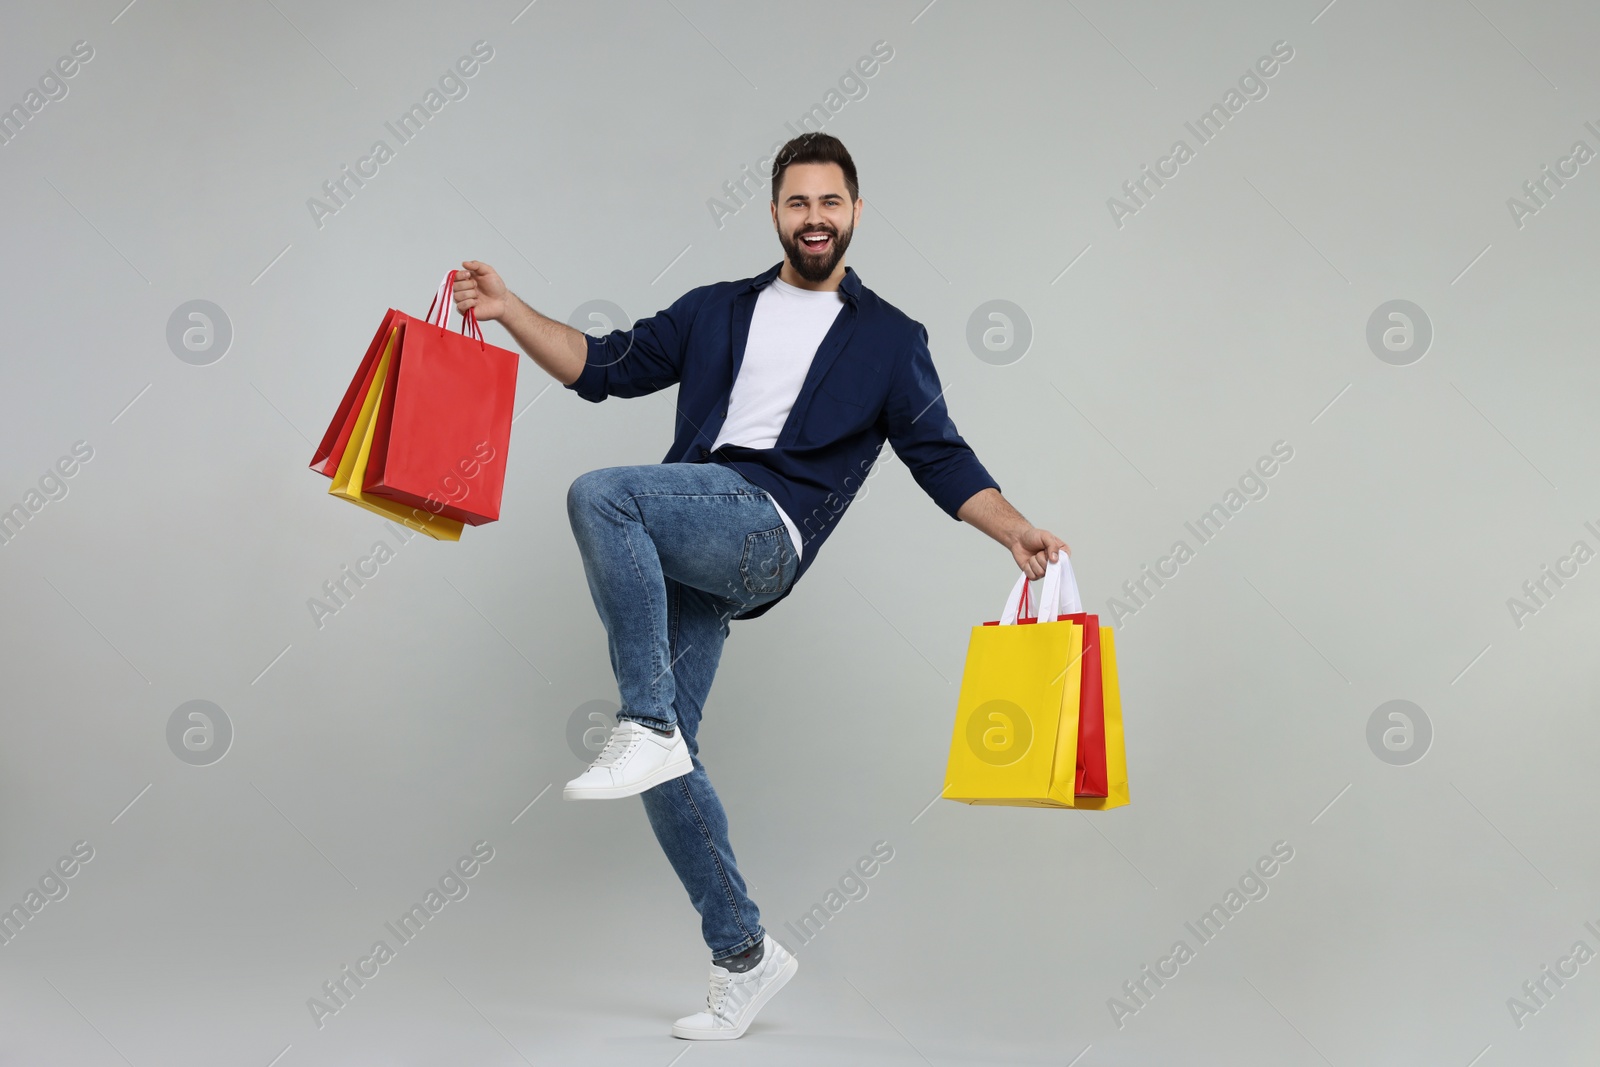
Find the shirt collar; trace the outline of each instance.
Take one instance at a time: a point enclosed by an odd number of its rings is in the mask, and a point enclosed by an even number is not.
[[[850,266],[846,265],[844,276],[841,280],[839,290],[848,301],[854,306],[858,304],[861,286],[859,277]],[[741,291],[748,292],[764,288],[780,273],[784,260],[779,262],[751,279]]]

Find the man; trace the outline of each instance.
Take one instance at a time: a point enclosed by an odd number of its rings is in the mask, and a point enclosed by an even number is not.
[[[567,493],[567,507],[594,602],[603,622],[622,704],[611,737],[591,766],[564,787],[568,800],[640,795],[654,832],[700,915],[712,962],[706,1010],[676,1021],[673,1036],[692,1039],[737,1038],[798,967],[794,957],[766,933],[734,860],[726,816],[698,757],[697,730],[731,620],[757,618],[790,594],[861,487],[886,438],[921,488],[947,513],[1006,545],[1020,569],[1036,579],[1067,545],[1014,510],[958,432],[946,411],[924,328],[870,291],[842,261],[862,212],[856,169],[842,142],[830,135],[809,132],[789,141],[773,159],[771,215],[785,259],[756,277],[696,287],[659,314],[600,337],[588,335],[537,313],[510,292],[492,267],[472,260],[454,287],[456,306],[500,323],[540,367],[588,401],[641,396],[679,383],[674,443],[661,464],[604,468],[578,476]]]

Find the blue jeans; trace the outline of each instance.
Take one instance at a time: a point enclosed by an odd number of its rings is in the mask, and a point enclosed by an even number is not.
[[[677,724],[692,757],[693,771],[640,793],[655,835],[701,917],[703,938],[717,961],[759,944],[765,932],[733,856],[726,815],[698,755],[697,732],[732,617],[778,598],[794,581],[799,563],[787,529],[767,493],[722,463],[678,463],[603,468],[580,475],[568,489],[567,506],[591,594],[608,636],[610,659],[621,699],[618,717],[665,729]]]

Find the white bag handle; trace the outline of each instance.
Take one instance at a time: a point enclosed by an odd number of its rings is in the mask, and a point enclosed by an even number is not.
[[[1062,550],[1056,562],[1047,562],[1037,613],[1038,622],[1055,622],[1058,615],[1083,612],[1083,607],[1069,555]],[[1000,626],[1017,624],[1023,593],[1029,581],[1027,574],[1021,573],[1009,596],[999,621]]]
[[[442,328],[448,328],[448,319],[452,297],[451,292],[455,275],[454,270],[446,273],[437,290],[426,317],[426,321],[438,325]],[[435,322],[435,311],[439,311],[438,321]]]
[[[446,273],[437,290],[425,320],[439,326],[442,332],[447,330],[450,313],[453,307],[453,283],[457,276],[467,273],[456,269]],[[470,308],[462,313],[461,333],[483,342],[483,336],[475,315],[475,309]],[[438,321],[434,322],[436,309],[438,313]]]

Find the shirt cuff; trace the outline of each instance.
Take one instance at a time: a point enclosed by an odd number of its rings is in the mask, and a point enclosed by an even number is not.
[[[592,402],[599,402],[607,398],[605,368],[595,357],[596,348],[605,344],[604,338],[598,338],[585,332],[585,364],[577,379],[563,386],[567,389],[573,391],[583,398]]]
[[[988,488],[993,488],[1000,492],[1000,486],[974,456],[971,462],[941,486],[936,502],[951,518],[961,522],[958,510],[974,495]]]

